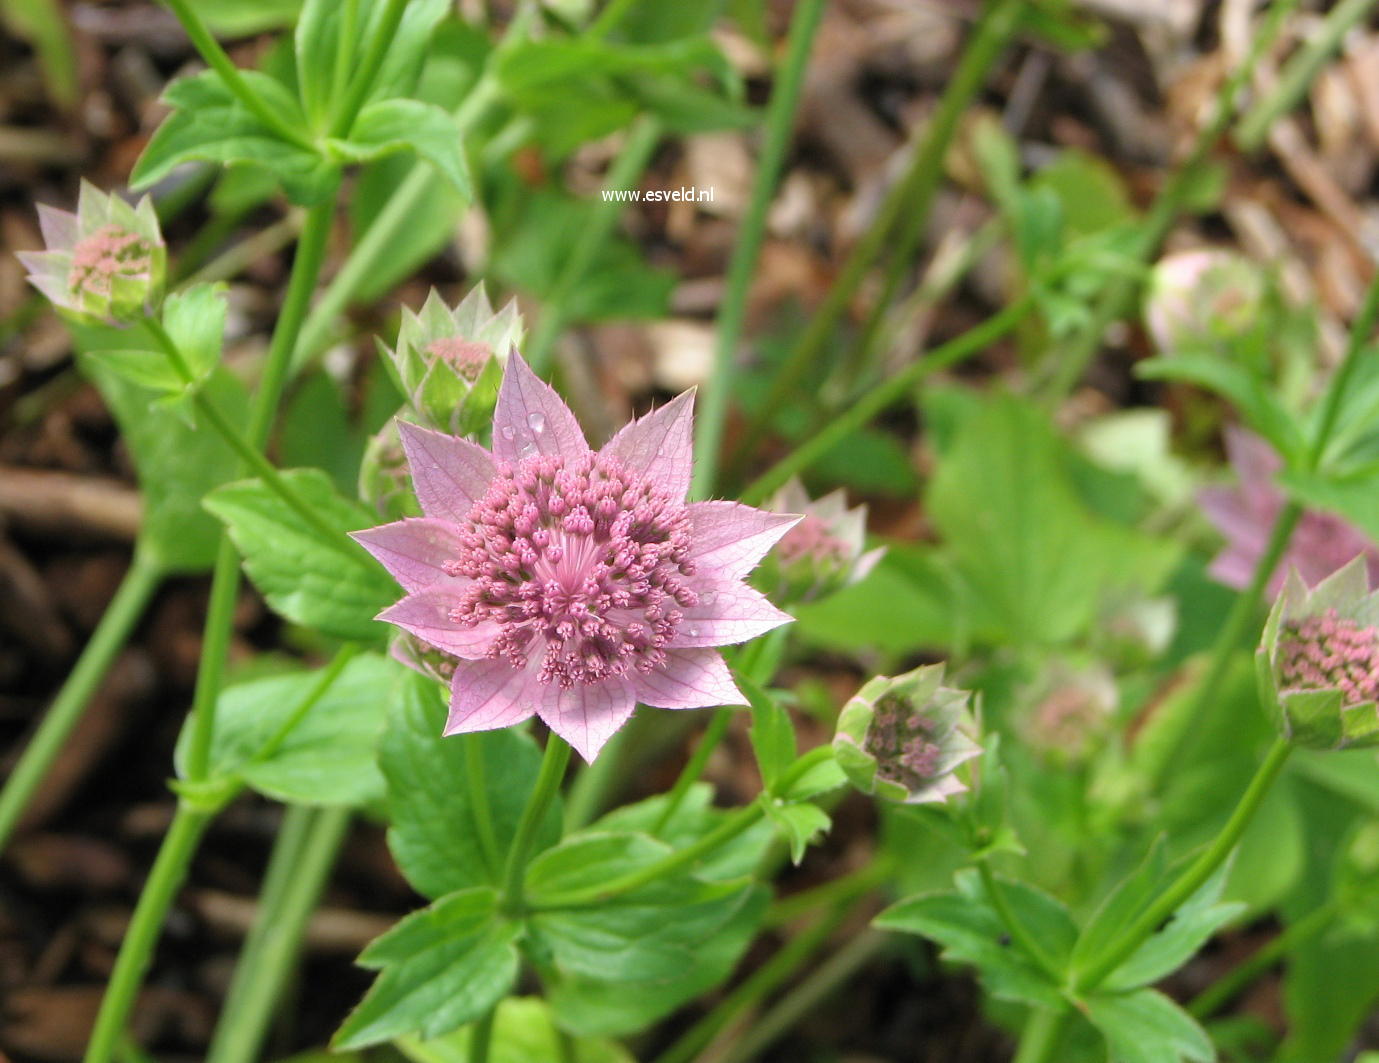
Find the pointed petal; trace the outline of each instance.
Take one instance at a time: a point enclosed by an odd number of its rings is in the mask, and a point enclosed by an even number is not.
[[[691,502],[688,507],[691,521],[695,560],[699,570],[726,581],[744,578],[780,538],[802,519],[799,515],[778,513],[757,509],[729,501]]]
[[[566,691],[553,683],[540,688],[537,702],[539,714],[552,730],[571,745],[587,762],[592,762],[602,747],[630,717],[635,707],[636,699],[631,682],[623,677],[597,684],[577,685]]]
[[[717,579],[699,579],[693,586],[700,596],[699,604],[682,608],[683,618],[668,648],[713,647],[744,642],[793,620],[791,616],[776,608],[759,592],[742,582]]]
[[[460,663],[452,680],[450,708],[444,735],[499,729],[522,722],[531,716],[541,690],[533,668],[517,669],[504,659]]]
[[[522,458],[533,454],[562,455],[569,460],[587,453],[589,448],[577,421],[568,407],[551,387],[535,375],[515,349],[509,357],[498,395],[493,424],[493,453],[499,461],[515,465]]]
[[[349,534],[369,551],[407,591],[416,591],[440,582],[455,585],[457,578],[446,574],[441,565],[445,561],[457,558],[463,549],[456,527],[449,522],[433,518],[407,518],[400,521]]]
[[[468,660],[478,660],[484,658],[492,641],[499,633],[498,625],[489,620],[472,626],[463,625],[450,620],[450,611],[457,603],[457,596],[453,587],[433,586],[411,594],[377,615],[376,619],[396,625],[438,648],[457,657]]]
[[[651,479],[678,501],[687,497],[693,466],[693,412],[694,390],[690,389],[660,408],[626,425],[607,443],[602,452],[616,457],[627,466]]]
[[[746,700],[735,684],[724,660],[717,651],[709,649],[666,650],[666,664],[647,675],[635,674],[633,678],[638,700],[649,706],[670,709],[678,709],[747,704]]]
[[[48,206],[43,203],[37,207],[40,227],[45,246],[49,250],[64,250],[70,252],[79,240],[79,223],[75,214]]]
[[[483,496],[496,473],[493,457],[483,448],[467,440],[400,421],[398,427],[411,471],[418,500],[426,516],[466,522],[473,503]]]

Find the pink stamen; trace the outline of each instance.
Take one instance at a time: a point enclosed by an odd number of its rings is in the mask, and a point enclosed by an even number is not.
[[[105,225],[75,245],[68,277],[68,287],[74,291],[81,291],[97,297],[108,297],[112,294],[115,277],[137,278],[148,274],[152,267],[153,248],[147,240],[137,234],[113,225]]]
[[[1379,700],[1379,628],[1361,625],[1350,619],[1340,617],[1334,608],[1285,626],[1277,651],[1282,690],[1301,690],[1339,688],[1346,706]]]

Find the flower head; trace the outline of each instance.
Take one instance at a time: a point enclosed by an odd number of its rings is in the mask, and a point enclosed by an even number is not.
[[[1283,491],[1273,481],[1283,462],[1264,439],[1238,427],[1226,428],[1226,452],[1241,482],[1238,488],[1208,487],[1198,494],[1203,512],[1227,539],[1226,548],[1213,560],[1208,573],[1222,584],[1244,590],[1266,548],[1271,529],[1286,501]],[[1310,509],[1304,513],[1269,584],[1270,593],[1279,593],[1289,567],[1296,569],[1306,585],[1314,585],[1363,553],[1372,580],[1379,580],[1379,548],[1362,532],[1339,516]]]
[[[692,463],[692,392],[627,425],[597,453],[589,448],[569,407],[514,352],[508,359],[494,413],[491,452],[467,440],[401,421],[399,427],[423,515],[355,534],[357,539],[393,574],[408,594],[380,616],[455,659],[447,734],[505,727],[537,714],[590,761],[639,703],[666,709],[714,706],[744,701],[716,647],[748,640],[791,619],[742,581],[763,555],[799,519],[722,501],[686,503]]]
[[[1020,731],[1028,744],[1051,761],[1074,764],[1085,762],[1107,735],[1120,696],[1110,669],[1098,663],[1079,668],[1059,660],[1029,694],[1029,711],[1020,721]]]
[[[1257,658],[1261,686],[1267,704],[1276,711],[1283,733],[1294,743],[1312,749],[1338,749],[1379,744],[1379,593],[1370,592],[1364,559],[1359,557],[1309,591],[1295,570],[1291,572],[1270,615]]]
[[[833,745],[837,761],[857,789],[891,800],[909,803],[937,803],[968,789],[955,770],[981,752],[969,707],[970,693],[942,686],[944,665],[922,666],[900,677],[874,677],[843,707]]]
[[[792,478],[775,496],[769,507],[772,511],[803,514],[802,519],[783,536],[762,565],[762,585],[781,587],[781,593],[795,600],[811,600],[861,580],[872,570],[885,552],[884,547],[864,552],[867,509],[865,505],[847,509],[845,491],[837,490],[812,502],[798,478]]]
[[[1164,355],[1241,335],[1254,325],[1265,296],[1264,276],[1257,265],[1245,257],[1223,249],[1203,249],[1172,254],[1159,261],[1150,274],[1144,320],[1156,347]]]
[[[383,350],[412,409],[422,424],[457,434],[478,436],[485,430],[493,412],[502,371],[509,352],[522,339],[522,320],[513,301],[495,314],[481,283],[452,311],[433,289],[418,315],[404,308],[396,350]]]
[[[166,250],[150,198],[146,197],[133,208],[117,195],[103,193],[83,180],[76,215],[41,205],[37,208],[46,248],[44,252],[20,252],[18,257],[29,271],[29,279],[55,306],[83,320],[123,324],[146,312],[161,296],[166,270]]]

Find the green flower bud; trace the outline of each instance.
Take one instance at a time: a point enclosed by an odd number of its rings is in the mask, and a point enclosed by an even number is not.
[[[759,568],[761,584],[785,600],[808,601],[827,595],[862,579],[874,568],[885,552],[885,547],[864,551],[867,509],[865,505],[847,509],[845,492],[840,489],[811,502],[799,478],[792,478],[775,496],[768,508],[779,513],[803,514],[803,518],[783,536]]]
[[[903,803],[939,803],[968,789],[956,769],[982,752],[977,740],[979,734],[970,709],[971,693],[942,686],[944,665],[923,666],[899,677],[874,677],[843,707],[833,745],[835,756],[851,783],[863,792]]]
[[[380,432],[369,440],[361,461],[358,490],[361,499],[371,504],[385,517],[391,520],[422,515],[416,502],[409,468],[395,419],[389,419]]]
[[[1173,254],[1159,261],[1151,271],[1144,314],[1146,326],[1159,352],[1168,355],[1194,347],[1237,338],[1248,332],[1255,324],[1266,297],[1264,274],[1253,261],[1225,249],[1204,249]]]
[[[1369,590],[1366,559],[1360,556],[1309,591],[1295,570],[1291,570],[1269,618],[1256,659],[1262,698],[1290,742],[1308,749],[1333,750],[1379,745],[1379,625],[1379,594]]]

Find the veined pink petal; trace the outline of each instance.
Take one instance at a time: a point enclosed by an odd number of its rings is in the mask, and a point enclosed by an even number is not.
[[[406,518],[400,521],[349,534],[370,552],[407,591],[417,591],[439,582],[454,584],[457,580],[443,571],[442,562],[458,557],[462,547],[454,523],[434,518]]]
[[[516,669],[504,659],[460,663],[452,680],[450,708],[444,735],[498,729],[522,722],[532,715],[540,693],[536,667]]]
[[[1276,512],[1267,511],[1278,507],[1251,508],[1241,490],[1222,487],[1207,487],[1198,492],[1198,503],[1203,512],[1228,541],[1256,551],[1262,555]]]
[[[646,675],[638,673],[632,676],[638,701],[649,706],[670,709],[678,709],[747,704],[746,700],[735,684],[725,661],[715,649],[678,649],[666,651],[666,664]]]
[[[762,594],[746,584],[734,580],[700,577],[692,585],[699,595],[699,603],[682,608],[683,618],[668,648],[714,647],[746,641],[791,621],[792,617],[778,609]]]
[[[690,514],[695,561],[701,571],[723,580],[735,580],[745,577],[778,540],[800,520],[801,516],[761,510],[730,501],[691,502],[687,507]]]
[[[619,677],[595,684],[577,685],[565,690],[553,684],[540,688],[536,710],[554,732],[566,741],[588,762],[592,762],[602,747],[627,720],[635,709],[636,699],[630,680]]]
[[[1265,439],[1237,425],[1228,425],[1224,431],[1226,452],[1230,463],[1237,473],[1246,500],[1251,507],[1262,508],[1275,504],[1282,507],[1281,492],[1274,482],[1274,478],[1282,466],[1282,461]]]
[[[483,448],[467,440],[400,421],[398,427],[411,471],[418,500],[425,515],[460,522],[466,521],[473,503],[484,495],[496,472],[492,455]]]
[[[77,243],[80,237],[79,220],[75,214],[40,203],[37,208],[41,233],[46,247],[50,250],[71,250]]]
[[[457,604],[458,596],[453,587],[434,586],[410,594],[378,615],[376,619],[395,624],[445,652],[466,660],[478,660],[485,656],[492,641],[499,633],[498,625],[489,620],[471,626],[459,624],[449,618],[450,611]]]
[[[514,349],[510,354],[500,387],[493,421],[493,453],[498,460],[515,466],[521,458],[537,454],[552,456],[562,455],[568,460],[587,453],[590,449],[572,412],[555,391],[537,376]]]
[[[607,443],[602,452],[616,457],[627,466],[653,480],[677,501],[687,497],[693,466],[693,412],[694,390],[679,395],[669,403],[626,425]]]

